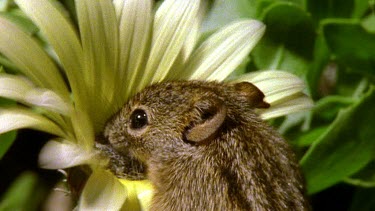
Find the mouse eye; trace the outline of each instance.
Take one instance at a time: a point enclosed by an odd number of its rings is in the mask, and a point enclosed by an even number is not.
[[[134,129],[138,129],[142,128],[148,124],[148,119],[147,115],[145,111],[141,109],[138,109],[134,110],[130,117],[130,128]]]

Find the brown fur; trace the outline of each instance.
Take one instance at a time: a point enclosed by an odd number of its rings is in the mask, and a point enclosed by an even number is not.
[[[147,88],[132,98],[107,124],[104,135],[114,149],[125,157],[129,155],[144,164],[147,169],[147,176],[154,186],[155,191],[150,210],[308,210],[308,204],[304,196],[304,187],[297,163],[292,153],[284,139],[254,113],[254,107],[268,107],[263,100],[263,94],[254,86],[249,83],[227,84],[212,82],[188,81],[190,82],[169,82],[157,84]],[[191,130],[214,118],[224,105],[225,111],[225,120],[221,122],[215,133],[209,134],[205,140],[192,141],[187,139]],[[131,122],[130,115],[136,109],[142,109],[147,112],[149,123],[145,128],[134,130],[129,126]],[[205,132],[200,127],[197,134]]]

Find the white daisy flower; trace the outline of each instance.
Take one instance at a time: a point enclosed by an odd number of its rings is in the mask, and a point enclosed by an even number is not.
[[[19,70],[19,74],[0,73],[0,96],[20,102],[17,106],[0,108],[0,133],[23,128],[30,128],[56,135],[55,139],[48,142],[42,150],[40,156],[40,167],[51,169],[63,169],[85,164],[93,170],[84,188],[78,204],[78,209],[117,210],[126,207],[127,209],[138,208],[146,209],[152,192],[148,181],[134,181],[120,180],[104,169],[103,164],[94,148],[95,136],[101,132],[106,121],[136,92],[153,83],[168,80],[211,80],[224,81],[245,59],[264,33],[265,27],[261,22],[254,20],[239,20],[217,31],[202,42],[197,42],[201,35],[199,29],[204,16],[205,2],[198,0],[165,0],[156,10],[152,0],[75,0],[78,23],[77,28],[62,7],[52,0],[14,0],[23,12],[35,23],[53,51],[44,48],[39,41],[32,37],[4,16],[0,16],[0,53],[9,59]],[[231,81],[248,81],[257,86],[266,96],[265,100],[272,106],[268,109],[257,110],[264,120],[296,112],[311,107],[312,102],[303,92],[305,86],[303,81],[290,73],[273,70],[255,72],[239,76]]]

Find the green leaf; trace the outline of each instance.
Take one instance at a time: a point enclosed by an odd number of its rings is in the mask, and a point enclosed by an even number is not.
[[[372,87],[365,96],[364,96],[357,102],[351,106],[340,111],[337,117],[327,130],[308,150],[300,162],[307,182],[307,189],[309,194],[313,194],[331,186],[341,181],[345,178],[355,173],[366,165],[373,157],[373,153],[375,149],[375,143],[373,139],[375,136],[375,131],[372,126],[375,125],[375,110],[373,102],[375,102],[375,87]]]
[[[375,3],[375,2],[370,0],[354,0],[354,7],[352,17],[359,18],[363,16],[364,15],[366,11],[370,9],[370,4],[372,4],[372,7]]]
[[[358,97],[365,92],[368,87],[368,83],[369,81],[361,75],[353,73],[347,71],[348,68],[344,68],[346,67],[342,65],[340,65],[338,71],[337,83],[335,89],[335,94],[339,95],[344,96]]]
[[[332,18],[339,17],[341,18],[350,17],[352,13],[354,4],[354,0],[344,0],[346,1],[338,0],[307,0],[307,9],[311,14],[313,18],[316,22],[318,22],[323,19],[328,18]]]
[[[28,172],[24,173],[16,179],[7,191],[1,200],[0,206],[0,210],[37,210],[39,204],[42,198],[41,194],[40,189],[38,191],[37,180],[37,176],[32,173]]]
[[[229,1],[225,0],[215,0],[213,6],[209,13],[203,22],[201,31],[206,32],[213,31],[241,18],[256,18],[257,9],[256,8],[257,0],[233,0]]]
[[[375,35],[368,32],[362,27],[358,21],[331,20],[324,23],[323,30],[326,41],[329,48],[337,57],[338,62],[344,65],[349,67],[351,72],[359,73],[365,75],[375,76]]]
[[[11,146],[15,140],[16,136],[16,132],[15,131],[11,131],[13,132],[10,132],[3,134],[0,135],[0,159],[2,158]]]
[[[292,144],[297,146],[300,147],[308,146],[312,144],[316,141],[317,141],[320,136],[324,133],[327,132],[328,126],[318,126],[320,127],[315,127],[315,128],[305,133],[302,133],[297,137],[293,140]]]
[[[375,162],[373,159],[373,161],[369,163],[366,167],[362,169],[354,175],[344,181],[350,184],[366,188],[373,187],[375,187]]]
[[[340,109],[344,108],[350,105],[355,102],[355,99],[354,99],[350,97],[339,96],[335,96],[331,95],[333,96],[328,96],[319,100],[316,104],[314,108],[314,114],[321,119],[329,121],[332,121],[336,116]]]
[[[370,33],[374,34],[375,32],[375,15],[373,12],[372,14],[368,16],[362,20],[362,24],[363,28],[369,32]]]
[[[259,69],[279,69],[291,72],[300,76],[305,75],[308,68],[309,63],[312,58],[312,52],[314,44],[315,34],[312,22],[308,14],[299,7],[292,4],[279,3],[277,4],[272,4],[266,11],[262,19],[267,27],[265,35],[259,44],[255,48],[252,54],[256,65]]]
[[[308,70],[306,79],[309,87],[310,92],[313,97],[317,97],[320,93],[319,88],[321,76],[324,70],[327,66],[330,60],[330,55],[331,55],[326,43],[322,34],[319,34],[316,39],[314,46],[313,55],[313,61],[309,67],[309,72]]]
[[[371,211],[375,210],[375,188],[362,188],[357,191],[356,192],[353,198],[352,204],[351,205],[349,211]]]

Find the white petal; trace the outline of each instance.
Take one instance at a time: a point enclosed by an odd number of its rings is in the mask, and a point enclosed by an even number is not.
[[[76,108],[71,113],[71,120],[76,140],[77,140],[78,145],[82,146],[85,150],[90,150],[94,144],[95,138],[95,134],[92,121],[90,119],[89,114],[86,113],[86,111],[80,111],[80,110]]]
[[[4,18],[0,17],[0,52],[13,62],[21,72],[31,79],[34,83],[41,87],[51,89],[62,95],[64,97],[68,99],[69,95],[67,87],[61,76],[60,72],[50,58],[38,43],[29,35],[20,29],[15,25]]]
[[[81,196],[79,201],[78,210],[120,210],[125,201],[127,197],[127,190],[112,174],[105,171],[97,169],[93,173],[88,180],[84,188]]]
[[[27,109],[15,108],[0,108],[0,134],[13,130],[25,128],[29,128],[38,130],[46,132],[63,137],[66,136],[65,132],[60,129],[55,123],[50,120]]]
[[[304,81],[295,75],[284,71],[270,70],[266,71],[259,71],[246,74],[240,76],[235,79],[234,82],[245,81],[251,82],[255,85],[264,93],[265,97],[265,101],[271,104],[271,106],[276,102],[283,99],[295,94],[304,90],[305,86]]]
[[[82,60],[84,67],[83,80],[81,83],[85,84],[84,90],[87,95],[87,101],[82,110],[86,110],[94,124],[95,130],[99,131],[101,127],[113,112],[112,109],[113,101],[116,96],[115,81],[118,64],[118,28],[115,10],[111,0],[92,1],[92,0],[75,1],[76,6],[83,52],[83,56]]]
[[[202,22],[207,12],[209,3],[206,1],[201,1],[200,3],[200,7],[198,13],[197,18],[195,18],[195,22],[190,26],[190,30],[187,37],[186,38],[183,47],[180,52],[169,72],[167,76],[166,75],[166,80],[180,79],[184,79],[185,78],[181,78],[180,71],[176,70],[181,70],[185,67],[186,63],[193,52],[200,37],[200,30]]]
[[[82,68],[81,64],[82,56],[82,50],[76,31],[65,15],[57,5],[52,0],[14,0],[18,5],[33,21],[41,30],[43,34],[54,49],[59,58],[62,65],[63,65],[68,77],[71,87],[75,93],[81,87],[79,83],[82,75]]]
[[[153,1],[149,0],[115,0],[114,3],[119,23],[119,33],[120,51],[118,71],[118,80],[116,83],[118,86],[118,93],[122,93],[120,96],[124,99],[118,99],[119,103],[123,103],[126,98],[133,92],[137,85],[137,78],[146,77],[140,73],[144,68],[146,58],[151,42],[149,41],[151,38],[151,29],[153,18],[153,10],[152,12]]]
[[[1,74],[0,75],[0,96],[6,98],[12,99],[16,101],[23,101],[25,97],[25,93],[34,88],[34,85],[27,78],[19,76],[16,76],[8,74],[3,73]]]
[[[7,74],[0,74],[0,96],[14,100],[23,103],[36,106],[41,107],[47,110],[67,115],[70,111],[70,105],[66,102],[58,95],[54,92],[50,90],[45,89],[37,88],[28,80],[25,77]]]
[[[126,210],[149,210],[150,205],[153,194],[153,187],[150,181],[148,180],[134,181],[121,179],[119,180],[127,189],[128,193],[128,197],[123,207],[125,211]]]
[[[266,71],[259,71],[241,75],[231,82],[236,82],[247,81],[254,84],[256,86],[264,93],[265,97],[265,101],[269,103],[272,107],[265,109],[258,109],[257,111],[263,119],[269,119],[290,114],[309,109],[313,106],[313,101],[306,95],[303,92],[305,85],[304,81],[299,78],[295,75],[284,71],[270,70]]]
[[[200,28],[205,16],[208,9],[208,4],[210,4],[206,1],[201,1],[200,3],[200,7],[196,19],[195,17],[195,22],[190,26],[190,30],[184,44],[183,48],[181,52],[183,57],[183,62],[186,62],[187,60],[190,56],[196,46],[198,40],[200,35]]]
[[[84,164],[90,163],[90,160],[94,158],[95,154],[93,152],[87,151],[81,147],[81,146],[70,141],[62,141],[52,140],[46,143],[39,154],[39,163],[40,167],[47,169],[62,169]]]
[[[270,119],[282,116],[307,110],[313,107],[313,103],[310,97],[307,96],[303,94],[297,94],[297,96],[290,96],[291,100],[286,100],[283,102],[279,104],[274,105],[267,109],[260,109],[256,112],[259,114],[262,119]]]
[[[66,102],[58,95],[52,91],[50,90],[34,88],[26,93],[25,98],[25,102],[26,102],[33,105],[38,106],[47,110],[51,111],[65,115],[69,115],[71,110],[70,104]]]
[[[109,90],[105,90],[108,95],[112,95],[114,89],[109,87],[113,86],[114,74],[117,67],[118,51],[118,39],[117,22],[114,8],[111,0],[92,1],[90,0],[82,0],[76,1],[77,15],[78,17],[81,40],[83,49],[86,80],[87,85],[93,93],[100,94],[103,90],[103,88],[108,86]]]
[[[253,20],[245,20],[243,21],[236,22],[224,28],[213,35],[207,40],[193,53],[184,70],[178,74],[181,78],[215,80],[222,81],[241,63],[260,39],[264,33],[265,27],[261,22]]]
[[[138,89],[142,88],[148,84],[151,78],[146,76],[153,76],[151,83],[162,81],[165,78],[183,46],[189,32],[191,26],[194,22],[199,9],[199,0],[165,0],[156,12],[153,30],[153,34],[152,47],[147,65]]]

